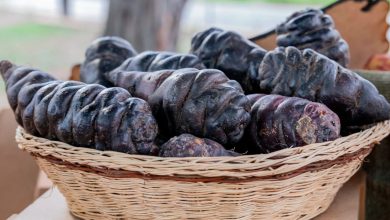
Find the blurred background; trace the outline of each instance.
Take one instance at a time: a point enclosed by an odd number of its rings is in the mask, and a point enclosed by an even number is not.
[[[294,11],[310,7],[319,8],[335,1],[333,0],[147,0],[116,0],[112,1],[106,0],[38,0],[34,1],[26,0],[0,0],[0,57],[8,59],[16,63],[40,68],[53,74],[62,79],[68,78],[70,68],[73,64],[81,62],[86,48],[93,39],[104,34],[119,35],[130,41],[137,50],[175,50],[186,53],[189,49],[191,37],[196,33],[210,26],[215,26],[230,30],[235,30],[246,36],[251,37],[272,29]]]
[[[189,51],[192,36],[198,32],[212,26],[236,31],[249,38],[270,31],[294,12],[306,8],[321,8],[332,3],[337,0],[110,0],[0,0],[0,60],[6,59],[18,64],[38,68],[64,80],[69,78],[72,66],[83,61],[85,50],[93,40],[100,36],[107,35],[121,36],[126,39],[140,52],[146,50],[159,50],[176,51],[185,53]],[[2,168],[0,174],[0,219],[5,219],[12,214],[19,212],[50,187],[50,181],[39,175],[39,171],[35,163],[29,155],[17,149],[14,139],[16,124],[13,113],[7,102],[4,83],[0,78],[0,164]],[[379,36],[384,40],[383,33]]]

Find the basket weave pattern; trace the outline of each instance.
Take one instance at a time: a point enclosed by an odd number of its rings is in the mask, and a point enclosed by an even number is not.
[[[302,147],[286,149],[268,154],[233,157],[191,158],[165,158],[126,154],[108,151],[103,152],[92,149],[74,147],[67,144],[36,137],[25,133],[22,128],[18,128],[16,138],[20,148],[29,152],[34,156],[38,164],[64,195],[73,214],[84,219],[115,219],[119,218],[134,219],[309,219],[326,210],[340,188],[359,168],[363,160],[370,152],[374,144],[390,134],[390,121],[386,121],[364,131],[330,142],[313,144]]]

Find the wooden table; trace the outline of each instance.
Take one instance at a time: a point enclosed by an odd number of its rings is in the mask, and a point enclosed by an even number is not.
[[[57,188],[54,188],[49,190],[40,197],[19,214],[11,216],[8,220],[20,220],[43,219],[70,220],[78,219],[71,215],[67,207],[65,199],[61,193],[59,192]],[[335,200],[327,211],[314,219],[317,220],[346,220],[344,219],[353,220],[358,220],[359,210],[359,197],[363,175],[358,173],[342,187]]]

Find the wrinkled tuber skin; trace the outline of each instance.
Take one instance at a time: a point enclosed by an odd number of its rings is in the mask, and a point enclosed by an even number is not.
[[[90,45],[86,51],[85,57],[85,61],[82,63],[80,71],[80,81],[90,84],[96,83],[105,86],[111,86],[108,81],[104,79],[103,73],[110,71],[121,65],[127,58],[135,56],[137,53],[130,43],[123,39],[118,37],[105,36],[97,39]]]
[[[160,132],[167,138],[184,133],[190,133],[200,137],[204,137],[212,139],[222,144],[237,143],[242,136],[245,128],[249,122],[250,118],[249,110],[250,106],[240,86],[236,81],[228,79],[224,73],[218,70],[210,69],[199,70],[197,69],[188,68],[177,70],[165,70],[153,72],[120,71],[114,70],[107,75],[107,79],[116,86],[127,89],[133,95],[148,101],[157,120],[160,128]]]
[[[257,70],[266,52],[267,51],[245,38],[235,32],[222,30],[217,28],[211,28],[197,34],[192,38],[191,45],[191,52],[199,57],[207,68],[212,68],[221,70],[231,79],[238,81],[241,85],[246,93],[251,93],[258,92],[258,74]]]
[[[263,94],[257,93],[255,94],[251,94],[246,96],[248,99],[251,106],[253,106],[256,101],[262,97],[267,95],[268,94]]]
[[[110,150],[134,154],[156,154],[156,147],[153,142],[157,134],[157,124],[148,105],[144,100],[132,97],[124,88],[109,88],[96,84],[86,84],[74,81],[60,81],[56,80],[48,74],[35,69],[16,66],[7,61],[0,61],[0,71],[6,83],[8,99],[16,117],[17,122],[30,134],[53,140],[58,140],[72,145],[93,148],[100,150]]]
[[[190,54],[184,54],[169,52],[146,51],[141,53],[136,56],[130,58],[123,62],[115,71],[138,71],[149,72],[168,69],[176,70],[177,69],[188,68],[205,69],[205,67],[202,63],[197,56]]]
[[[224,149],[222,145],[212,140],[205,138],[199,138],[190,134],[181,134],[180,136],[176,136],[172,138],[167,142],[160,147],[159,156],[164,157],[208,157],[229,156],[239,156],[240,154],[235,152]]]
[[[325,14],[320,10],[316,9],[307,9],[295,13],[288,17],[286,21],[276,27],[277,40],[277,45],[285,47],[292,46],[302,49],[310,48],[320,53],[337,62],[344,67],[347,66],[350,58],[349,51],[349,47],[346,41],[341,38],[340,33],[336,30],[332,17]]]
[[[334,61],[310,49],[306,49],[302,51],[294,47],[281,48],[281,47],[267,53],[262,62],[259,69],[259,74],[260,78],[259,82],[261,93],[272,94],[277,94],[287,96],[294,96],[325,104],[340,117],[343,127],[356,126],[360,126],[377,122],[389,119],[390,113],[390,105],[386,99],[380,94],[374,85],[357,74],[341,66]]]
[[[249,152],[263,153],[267,153],[286,148],[301,146],[314,143],[318,143],[327,141],[331,141],[339,137],[340,133],[340,121],[338,116],[326,106],[322,104],[308,101],[308,100],[296,97],[288,97],[277,95],[267,95],[256,94],[249,95],[248,99],[253,103],[251,110],[251,121],[246,130],[244,138],[247,142],[245,143],[246,147],[250,147]]]

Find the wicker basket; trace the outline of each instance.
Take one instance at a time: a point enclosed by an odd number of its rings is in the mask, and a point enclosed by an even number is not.
[[[20,148],[31,153],[48,176],[65,196],[71,212],[76,216],[87,219],[116,219],[120,218],[133,219],[310,219],[326,210],[340,188],[359,168],[363,160],[370,152],[373,146],[390,133],[390,121],[386,121],[364,131],[329,142],[309,145],[302,147],[286,149],[269,154],[232,157],[190,158],[164,158],[126,154],[108,151],[104,152],[86,148],[77,148],[63,143],[36,137],[25,133],[22,128],[18,128],[16,138]]]

